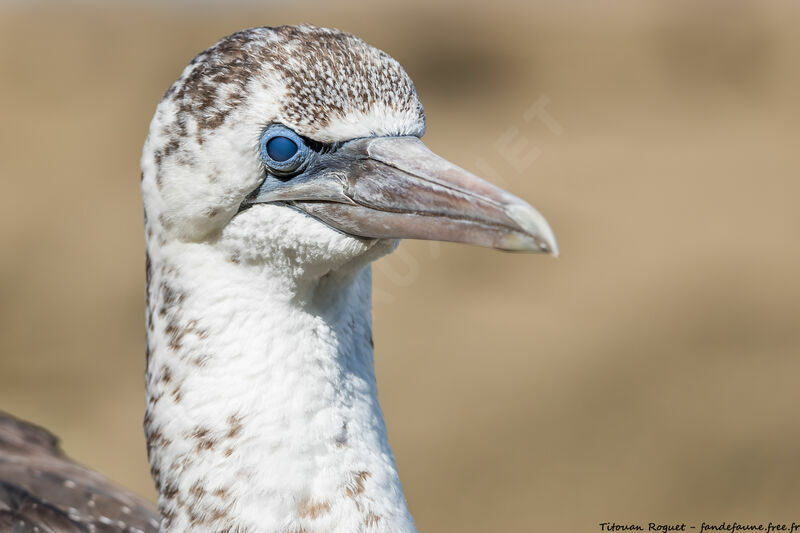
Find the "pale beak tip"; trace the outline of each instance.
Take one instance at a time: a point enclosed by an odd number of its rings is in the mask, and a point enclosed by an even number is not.
[[[557,243],[554,237],[549,244],[540,244],[540,248],[539,248],[542,253],[546,253],[550,255],[554,258],[558,258],[560,252]]]
[[[510,248],[513,250],[546,253],[554,257],[558,257],[559,251],[557,241],[552,230],[543,215],[530,205],[520,200],[506,207],[506,212],[518,225],[528,238],[526,244],[518,243],[514,243],[518,245]]]
[[[545,236],[543,236],[545,244],[541,248],[542,252],[549,253],[553,258],[558,258],[560,252],[557,241],[552,231],[548,225],[547,227],[547,232]]]

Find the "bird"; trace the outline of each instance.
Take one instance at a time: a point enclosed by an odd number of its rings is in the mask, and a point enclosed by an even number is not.
[[[431,152],[421,140],[426,128],[425,113],[411,78],[395,59],[355,36],[339,30],[303,25],[249,28],[229,35],[195,57],[159,101],[141,154],[141,182],[146,232],[146,405],[144,426],[151,472],[158,494],[158,509],[64,456],[51,433],[8,416],[0,417],[0,524],[18,531],[239,532],[290,533],[347,532],[415,532],[389,442],[377,392],[373,353],[370,263],[394,251],[401,239],[442,240],[512,251],[558,254],[556,239],[546,219],[528,203]]]

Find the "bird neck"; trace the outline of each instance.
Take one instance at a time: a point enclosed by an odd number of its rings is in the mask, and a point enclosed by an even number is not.
[[[335,272],[291,280],[266,263],[245,264],[208,245],[148,242],[148,340],[146,432],[151,469],[158,491],[163,531],[333,532],[388,531],[404,533],[416,531],[407,509],[377,397],[371,333],[371,273],[368,265],[341,277]]]

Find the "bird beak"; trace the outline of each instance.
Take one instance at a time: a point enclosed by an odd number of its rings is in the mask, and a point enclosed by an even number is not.
[[[510,251],[542,252],[558,255],[558,247],[553,233],[544,217],[526,202],[462,169],[431,152],[418,137],[375,137],[352,140],[333,152],[318,154],[301,174],[287,180],[269,175],[262,185],[245,200],[243,207],[259,203],[287,203],[337,229],[352,235],[370,238],[439,240],[472,244]]]

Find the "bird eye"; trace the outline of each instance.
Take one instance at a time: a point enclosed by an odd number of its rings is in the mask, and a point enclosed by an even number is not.
[[[273,124],[268,127],[262,135],[259,148],[261,157],[268,170],[278,174],[285,174],[294,172],[304,163],[309,154],[309,148],[303,139],[293,131],[281,125]]]
[[[274,160],[280,162],[284,162],[290,159],[298,150],[296,143],[287,137],[281,136],[275,136],[268,140],[266,146],[268,156]]]

